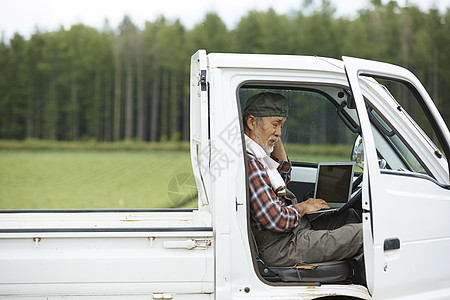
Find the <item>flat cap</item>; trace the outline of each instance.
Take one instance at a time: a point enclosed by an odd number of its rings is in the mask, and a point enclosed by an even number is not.
[[[244,116],[252,115],[256,117],[264,117],[275,116],[288,117],[288,101],[283,95],[276,93],[267,92],[263,92],[252,96],[247,100],[244,110]]]

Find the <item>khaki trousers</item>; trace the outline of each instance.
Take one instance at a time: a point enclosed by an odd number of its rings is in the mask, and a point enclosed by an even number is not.
[[[281,266],[288,267],[293,266],[297,263],[310,263],[325,262],[350,258],[360,261],[363,259],[363,248],[362,227],[359,216],[352,208],[341,214],[324,215],[316,219],[312,223],[308,221],[307,217],[303,217],[296,229],[291,232],[281,233],[276,233],[269,231],[260,231],[253,229],[253,231],[259,251],[260,258],[269,266]]]

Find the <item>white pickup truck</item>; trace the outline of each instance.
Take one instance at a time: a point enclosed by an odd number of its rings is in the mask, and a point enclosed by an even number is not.
[[[153,210],[19,211],[0,211],[0,299],[297,299],[336,298],[355,299],[450,299],[450,185],[449,174],[450,136],[448,128],[426,91],[415,76],[404,68],[384,63],[344,57],[342,61],[319,57],[206,53],[200,49],[191,59],[190,136],[192,165],[198,192],[198,209]],[[303,145],[338,145],[326,149],[349,149],[344,160],[356,160],[360,168],[355,174],[355,182],[350,205],[362,215],[366,285],[352,283],[352,271],[347,262],[333,262],[305,267],[272,268],[260,260],[249,226],[248,181],[241,112],[247,98],[260,91],[273,91],[285,95],[289,101],[290,113],[282,136],[293,167],[289,189],[295,193],[299,201],[308,198],[314,188],[317,166],[310,158],[302,160]],[[316,146],[318,157],[321,153],[321,146]]]

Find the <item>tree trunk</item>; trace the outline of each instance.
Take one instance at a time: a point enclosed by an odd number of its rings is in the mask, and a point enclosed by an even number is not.
[[[172,74],[171,78],[170,91],[170,112],[169,116],[170,124],[170,139],[173,140],[179,140],[180,136],[178,129],[178,106],[179,108],[178,101],[178,78],[176,74]]]
[[[56,123],[57,117],[56,96],[57,96],[55,79],[51,78],[49,84],[49,89],[46,101],[45,101],[44,124],[44,130],[43,135],[45,139],[56,140]]]
[[[33,99],[36,99],[35,91],[33,83],[30,80],[28,88],[28,92],[27,115],[27,131],[26,135],[28,139],[29,138],[33,137],[34,133],[34,121],[35,123],[34,116],[35,118],[34,109],[34,103]]]
[[[187,89],[183,89],[183,128],[182,127],[183,135],[183,140],[188,141],[190,137],[190,111],[189,107],[190,95],[184,92]],[[188,86],[189,88],[189,83]]]
[[[144,101],[144,67],[143,56],[140,50],[138,50],[137,59],[137,104],[138,108],[137,113],[137,139],[140,141],[144,141],[146,137],[147,132],[145,124],[147,123],[146,116],[147,116],[146,109]]]
[[[112,140],[111,131],[111,86],[110,84],[111,82],[109,74],[105,71],[105,76],[106,76],[105,80],[104,101],[104,141],[110,142]]]
[[[134,90],[133,81],[133,71],[132,56],[128,52],[126,62],[126,96],[125,119],[125,139],[130,141],[133,137],[133,100],[133,88]]]
[[[170,76],[169,71],[165,70],[163,72],[162,87],[161,118],[161,140],[166,141],[168,138],[168,120],[169,114],[168,116],[169,88],[169,84]]]
[[[102,125],[101,118],[101,89],[102,81],[101,74],[99,70],[97,70],[95,75],[94,90],[94,95],[92,113],[93,111],[92,117],[89,121],[91,124],[90,129],[89,138],[95,138],[95,140],[99,140],[102,138],[102,134],[101,125]]]
[[[114,92],[114,119],[113,126],[114,130],[113,135],[113,141],[120,141],[121,127],[121,66],[120,55],[118,49],[116,49],[115,62],[115,69]]]
[[[78,82],[76,76],[74,75],[71,80],[71,102],[70,107],[71,105],[70,114],[71,124],[72,140],[77,141],[80,139],[79,124],[79,115],[78,86]]]
[[[151,106],[150,129],[150,141],[154,142],[158,139],[159,119],[158,121],[159,113],[160,95],[159,91],[160,87],[160,82],[159,65],[156,59],[153,66],[153,81],[152,102]]]

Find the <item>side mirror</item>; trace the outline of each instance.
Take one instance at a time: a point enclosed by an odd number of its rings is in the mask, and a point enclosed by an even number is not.
[[[364,147],[363,138],[359,135],[358,135],[355,141],[352,152],[351,159],[351,160],[356,162],[356,166],[357,164],[362,170],[364,166]]]

